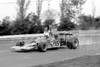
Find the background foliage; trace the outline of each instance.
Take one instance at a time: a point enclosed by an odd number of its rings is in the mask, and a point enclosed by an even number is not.
[[[47,26],[51,26],[57,23],[60,24],[57,27],[58,31],[62,31],[77,30],[89,30],[100,29],[100,17],[96,17],[88,15],[83,15],[85,14],[81,15],[81,13],[82,7],[81,7],[85,2],[87,0],[62,0],[60,3],[60,8],[61,12],[59,13],[55,10],[49,9],[47,10],[43,13],[42,20],[40,16],[41,16],[42,6],[43,0],[37,0],[37,11],[36,15],[35,13],[29,13],[28,15],[26,14],[29,7],[31,1],[29,0],[25,1],[27,0],[17,0],[16,4],[17,4],[18,9],[17,10],[17,15],[16,19],[12,21],[9,16],[7,16],[1,21],[0,26],[0,35],[15,35],[24,34],[28,34],[43,33],[44,27]],[[61,17],[59,18],[60,22],[59,20],[60,23],[56,22],[57,16]],[[76,23],[75,24],[75,19],[76,21],[78,18],[78,22],[77,20]],[[44,19],[44,20],[42,23],[41,21]],[[73,19],[74,21],[72,21]]]

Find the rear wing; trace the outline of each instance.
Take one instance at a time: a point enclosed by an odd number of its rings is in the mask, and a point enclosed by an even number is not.
[[[79,31],[59,31],[55,32],[55,34],[62,35],[66,35],[73,36],[77,36],[78,38],[79,34]]]

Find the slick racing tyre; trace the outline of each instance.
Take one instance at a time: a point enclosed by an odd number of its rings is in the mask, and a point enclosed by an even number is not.
[[[79,41],[76,37],[73,41],[74,42],[67,42],[67,47],[70,49],[76,49],[79,45]]]
[[[70,49],[74,48],[73,47],[71,42],[67,42],[67,47]]]
[[[46,52],[47,48],[47,45],[45,44],[40,45],[38,46],[38,50],[41,52]]]
[[[74,39],[72,47],[74,48],[72,49],[76,49],[79,45],[79,41],[76,37],[76,39]]]

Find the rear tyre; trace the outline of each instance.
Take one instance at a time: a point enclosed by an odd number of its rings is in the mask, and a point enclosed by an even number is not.
[[[79,41],[76,37],[73,41],[74,42],[67,42],[67,47],[70,49],[76,49],[79,45]]]
[[[45,44],[41,45],[39,45],[38,48],[39,51],[42,52],[46,52],[47,48],[47,45]]]
[[[73,44],[73,49],[76,49],[79,45],[79,41],[76,37],[76,39],[74,39]]]

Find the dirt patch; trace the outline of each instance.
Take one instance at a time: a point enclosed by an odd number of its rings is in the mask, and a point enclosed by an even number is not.
[[[65,60],[65,61],[58,62],[47,64],[35,66],[32,67],[100,67],[100,55],[96,55],[94,56],[85,56],[73,59],[69,60]]]

